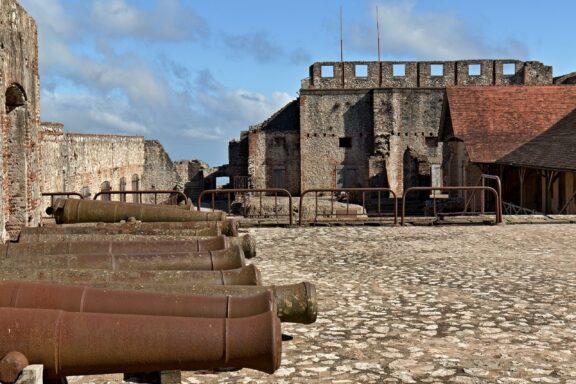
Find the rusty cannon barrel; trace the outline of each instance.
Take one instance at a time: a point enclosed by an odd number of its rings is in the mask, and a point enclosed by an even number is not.
[[[145,271],[149,270],[196,271],[210,271],[231,270],[241,268],[246,265],[244,255],[241,249],[237,247],[232,247],[221,250],[177,253],[149,254],[94,254],[86,253],[80,254],[48,255],[26,254],[15,257],[0,257],[0,268],[8,270],[21,267],[43,269],[100,269],[112,271]]]
[[[173,271],[169,270],[161,271],[156,270],[142,271],[112,271],[96,269],[38,269],[22,267],[8,270],[4,269],[0,270],[0,280],[12,280],[37,282],[41,281],[94,286],[98,284],[117,283],[121,282],[125,283],[159,285],[173,284],[224,285],[261,285],[261,273],[253,264],[239,269],[223,271]]]
[[[234,237],[238,237],[238,222],[234,220],[227,220],[223,221],[172,222],[150,222],[146,223],[140,222],[116,223],[95,223],[65,224],[53,226],[35,227],[26,227],[22,229],[18,242],[49,241],[49,235],[85,235],[89,234],[106,235],[138,235],[167,236],[184,238],[187,237],[207,237],[224,235]]]
[[[139,254],[207,251],[218,250],[238,246],[242,249],[246,258],[252,258],[256,256],[256,246],[254,237],[248,234],[238,237],[228,237],[224,236],[212,237],[204,237],[185,240],[152,240],[148,239],[111,241],[109,237],[103,237],[108,240],[82,241],[76,241],[74,235],[65,235],[53,241],[12,243],[0,246],[0,254],[14,256],[28,254],[71,254],[86,253]]]
[[[22,353],[31,364],[44,364],[44,377],[52,380],[69,375],[87,375],[111,373],[176,370],[194,370],[227,367],[251,368],[272,374],[279,367],[281,355],[281,328],[279,319],[273,311],[250,317],[230,319],[135,315],[67,312],[58,310],[7,308],[0,308],[0,357],[14,350]]]
[[[76,199],[57,199],[52,207],[47,208],[47,214],[53,214],[58,225],[59,224],[98,222],[113,223],[118,222],[132,218],[144,222],[179,222],[202,221],[221,221],[226,219],[226,213],[220,211],[214,212],[203,212],[183,209],[176,207],[155,205]]]
[[[112,290],[57,284],[6,281],[0,283],[0,307],[48,309],[57,309],[70,312],[109,313],[160,316],[203,317],[208,318],[239,318],[252,316],[271,311],[276,311],[274,294],[270,291],[262,291],[250,296],[217,296],[169,294],[145,292]]]
[[[133,290],[151,292],[192,295],[215,296],[249,297],[267,291],[272,291],[276,300],[277,313],[282,322],[306,324],[311,324],[315,322],[318,314],[317,295],[314,284],[307,282],[289,285],[255,286],[212,286],[193,284],[154,284],[138,282],[125,282],[121,281],[107,282],[85,282],[79,281],[78,285],[121,290]]]

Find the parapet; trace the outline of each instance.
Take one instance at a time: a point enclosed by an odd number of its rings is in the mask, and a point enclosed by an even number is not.
[[[384,88],[442,88],[454,85],[548,85],[553,83],[552,67],[533,61],[523,61],[511,59],[501,60],[426,61],[411,62],[407,61],[394,61],[372,62],[363,61],[347,62],[317,62],[310,66],[310,77],[302,80],[302,90],[325,89],[361,89]]]

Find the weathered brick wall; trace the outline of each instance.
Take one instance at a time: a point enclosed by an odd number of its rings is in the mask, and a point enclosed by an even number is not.
[[[36,226],[40,218],[40,170],[38,162],[39,94],[37,29],[34,21],[15,0],[2,0],[0,4],[0,85],[2,89],[0,93],[2,130],[0,136],[0,144],[3,154],[0,159],[1,175],[0,202],[2,206],[0,217],[0,237],[3,241],[16,236],[22,226]]]
[[[144,189],[143,184],[145,157],[145,151],[144,138],[139,136],[97,135],[70,133],[66,133],[56,125],[52,123],[43,123],[41,148],[43,169],[42,192],[70,191],[74,192],[89,191],[92,197],[101,190],[102,184],[108,181],[112,190],[119,190],[123,181],[126,190],[132,190],[133,180],[138,179],[138,189]],[[50,202],[47,198],[43,200],[43,208]],[[113,200],[119,200],[119,196],[114,196]],[[126,200],[131,201],[131,196]]]
[[[183,182],[180,177],[174,164],[160,142],[156,140],[146,140],[144,144],[144,169],[142,179],[142,189],[172,190],[175,187],[182,191],[184,187]],[[154,196],[149,196],[144,198],[144,202],[151,202]],[[160,195],[163,197],[167,197],[167,195]]]

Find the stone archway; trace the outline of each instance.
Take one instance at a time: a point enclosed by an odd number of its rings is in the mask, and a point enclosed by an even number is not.
[[[27,97],[23,88],[18,84],[13,84],[7,88],[5,95],[5,105],[6,111],[4,125],[7,135],[4,140],[4,169],[6,199],[8,207],[8,215],[5,227],[10,239],[17,239],[21,228],[27,225],[28,207],[27,152],[28,154],[27,144],[29,137]]]

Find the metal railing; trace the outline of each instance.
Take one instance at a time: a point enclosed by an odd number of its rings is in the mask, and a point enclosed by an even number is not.
[[[44,197],[50,197],[51,201],[50,202],[50,206],[54,206],[54,198],[58,196],[66,196],[64,197],[69,198],[72,196],[76,196],[80,198],[80,199],[84,199],[83,195],[77,192],[71,192],[63,191],[61,192],[50,192],[42,193],[43,198]]]
[[[498,193],[494,188],[485,186],[448,186],[444,187],[414,187],[406,189],[403,194],[402,201],[402,210],[401,225],[404,225],[406,210],[406,198],[409,193],[420,191],[428,191],[432,192],[437,191],[484,191],[488,191],[494,195],[496,203],[495,221],[498,225],[503,222],[501,207],[502,207],[500,195]],[[434,207],[436,207],[435,200],[436,202],[436,196],[433,192],[432,196],[434,200]],[[438,217],[436,210],[434,208],[434,216]],[[482,215],[484,212],[482,206]]]
[[[254,215],[246,214],[246,217],[262,217],[269,216],[264,214],[263,205],[263,194],[274,194],[274,216],[277,220],[280,217],[288,216],[289,224],[291,227],[293,224],[292,210],[293,204],[293,199],[291,193],[285,189],[274,188],[270,189],[215,189],[202,191],[198,198],[198,210],[201,210],[203,198],[207,195],[211,195],[211,209],[216,210],[216,195],[227,194],[227,213],[231,213],[231,206],[234,199],[230,199],[232,194],[241,194],[245,197],[248,194],[259,194],[259,202],[258,215]],[[279,214],[278,195],[280,193],[288,197],[288,214]]]
[[[520,206],[507,202],[502,201],[503,207],[503,214],[512,215],[544,215],[543,213],[538,211],[527,208]]]
[[[180,191],[170,190],[137,190],[135,191],[101,191],[95,194],[93,200],[97,200],[99,196],[107,195],[111,196],[112,195],[139,195],[140,197],[145,194],[154,195],[154,204],[158,204],[158,194],[170,194],[170,201],[174,200],[173,205],[176,205],[179,197],[183,200],[180,201],[187,201],[187,197],[184,193]]]
[[[303,221],[303,203],[305,195],[315,193],[315,215],[313,221],[316,222],[318,218],[318,193],[329,193],[333,194],[338,193],[344,193],[346,196],[346,211],[345,215],[349,217],[350,207],[350,202],[349,193],[362,193],[362,206],[368,216],[366,208],[366,193],[371,193],[369,194],[378,193],[377,204],[377,216],[380,217],[386,216],[386,214],[382,212],[381,193],[387,193],[393,195],[394,207],[394,224],[397,224],[398,212],[398,201],[396,193],[391,188],[337,188],[335,189],[313,189],[304,191],[301,195],[299,203],[299,225],[302,225]],[[331,207],[330,216],[334,216],[334,199],[331,195],[330,202],[331,200]]]
[[[496,189],[499,197],[500,197],[499,202],[497,201],[494,203],[500,204],[499,210],[502,214],[503,211],[502,192],[502,185],[501,180],[499,176],[486,174],[481,174],[481,186],[484,187],[486,186],[486,180],[490,179],[496,181]],[[481,213],[484,214],[485,202],[485,189],[481,193]]]

